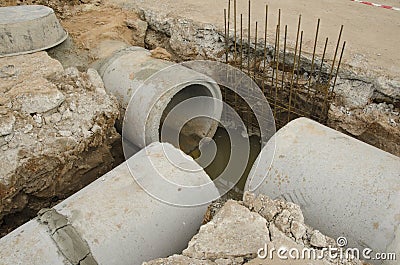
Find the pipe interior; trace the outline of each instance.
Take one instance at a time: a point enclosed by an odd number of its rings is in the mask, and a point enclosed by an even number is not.
[[[165,133],[162,135],[161,131],[164,126],[164,122],[168,114],[180,103],[188,99],[204,96],[208,97],[212,97],[212,93],[207,86],[200,84],[192,84],[185,87],[174,95],[163,112],[160,123],[159,130],[159,141],[173,143],[173,141],[168,139],[168,135],[174,135],[179,134],[179,146],[175,146],[188,154],[198,146],[201,139],[206,136],[212,137],[214,135],[208,135],[212,126],[215,121],[210,118],[202,117],[194,118],[184,124],[181,130],[177,133],[178,128],[172,128],[166,124],[167,127],[162,130],[167,130],[172,133]],[[215,109],[214,105],[210,106],[204,106],[196,113],[206,113],[211,109]]]

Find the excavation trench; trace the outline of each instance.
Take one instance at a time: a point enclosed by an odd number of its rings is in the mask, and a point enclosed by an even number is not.
[[[94,66],[105,58],[92,58],[93,54],[100,54],[99,47],[106,43],[111,45],[106,48],[118,49],[135,44],[142,45],[150,49],[158,47],[164,47],[170,52],[174,60],[209,59],[223,61],[223,55],[225,51],[225,45],[222,40],[223,34],[214,28],[210,28],[192,21],[170,20],[166,25],[162,17],[157,17],[148,10],[140,10],[141,18],[134,17],[138,20],[147,23],[143,34],[140,38],[129,42],[113,33],[110,39],[118,39],[111,43],[99,38],[98,46],[90,47],[77,47],[81,43],[97,43],[85,41],[81,35],[76,34],[67,42],[49,51],[52,56],[60,60],[64,67],[78,65],[80,70]],[[394,154],[399,155],[399,136],[391,120],[397,122],[399,117],[394,114],[398,109],[398,98],[391,98],[384,93],[380,93],[388,82],[378,82],[366,80],[348,71],[344,71],[338,82],[338,97],[328,117],[327,123],[332,127],[345,132]],[[153,104],[141,102],[135,105],[130,114],[136,124],[140,124],[141,132],[132,130],[124,137],[134,144],[134,152],[138,151],[147,143],[161,139],[161,129],[165,117],[171,109],[184,99],[199,96],[214,97],[217,93],[212,88],[212,82],[206,85],[192,84],[186,84],[167,96],[157,114],[152,116],[150,123],[142,114],[151,112],[151,110],[142,108]],[[200,156],[201,152],[198,147],[200,140],[206,136],[212,137],[218,147],[218,151],[213,162],[204,169],[212,179],[216,178],[225,167],[229,158],[230,144],[226,130],[209,120],[200,130],[192,130],[199,124],[197,119],[185,125],[179,136],[179,147],[195,159]],[[142,75],[141,83],[155,71],[146,69],[143,65],[139,64],[129,66],[128,58],[121,69],[113,69],[114,73],[124,73],[126,75],[116,80],[126,80],[127,84]],[[347,103],[352,101],[351,93],[345,92],[354,89],[359,92],[360,87],[374,90],[372,98],[380,98],[375,101],[381,104],[361,105],[346,107]],[[250,157],[247,168],[240,181],[234,195],[239,198],[251,165],[259,153],[261,148],[260,140],[256,133],[250,136]],[[114,93],[122,104],[120,110],[122,114],[116,124],[117,129],[122,133],[122,122],[128,103],[126,99],[132,96],[132,87],[128,85],[129,89],[122,91],[118,91]],[[130,23],[128,27],[125,23],[116,27],[125,29],[121,35],[125,36],[132,31],[136,33],[140,31],[138,25]],[[90,24],[96,21],[79,20],[75,21],[83,27],[92,27],[95,32],[101,25]],[[310,71],[310,62],[309,57],[301,67],[301,75],[307,75]],[[253,121],[249,120],[246,124],[249,131],[254,132],[258,131]],[[258,45],[258,52],[254,52],[254,45],[251,45],[249,54],[263,54],[262,45]],[[105,78],[101,68],[100,72],[107,87],[117,79]],[[281,114],[277,109],[282,121],[281,128],[288,119],[286,113]],[[182,27],[181,22],[188,26],[195,34],[187,36],[186,28]],[[28,210],[28,217],[22,214],[24,221],[33,216],[34,211]],[[68,31],[74,31],[72,22],[66,16],[65,21],[71,26]],[[109,66],[122,56],[120,52],[103,70]],[[209,110],[218,111],[218,107],[210,105]],[[375,116],[381,117],[382,122],[371,118]],[[163,61],[164,67],[171,66],[169,62]],[[12,217],[8,216],[7,223],[13,223]],[[97,11],[90,10],[94,14],[90,14],[90,18],[94,17]],[[122,148],[113,148],[117,150],[122,156]],[[107,171],[117,165],[109,164]],[[151,100],[157,101],[155,93]],[[299,103],[303,100],[299,94]],[[364,103],[370,100],[362,98]],[[226,100],[223,93],[221,99]],[[59,198],[55,194],[54,201]],[[237,109],[244,107],[236,105]],[[127,73],[127,69],[134,70]],[[42,205],[49,206],[48,202]],[[119,87],[124,87],[119,83]],[[196,93],[191,92],[196,89]]]

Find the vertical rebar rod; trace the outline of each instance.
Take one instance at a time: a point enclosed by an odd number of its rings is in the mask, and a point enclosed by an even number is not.
[[[285,69],[286,57],[286,53],[287,37],[287,25],[285,25],[284,37],[284,41],[283,58],[282,69],[282,73],[281,88],[283,92],[285,85]]]
[[[251,0],[249,0],[248,3],[248,62],[247,67],[248,73],[250,76],[250,57],[251,49],[250,45],[251,41]]]
[[[235,68],[237,64],[237,0],[234,0],[234,56]]]
[[[265,72],[266,65],[267,49],[267,37],[268,21],[268,5],[266,5],[265,13],[265,17],[264,34],[264,49],[263,66],[263,72]]]
[[[335,64],[338,51],[342,34],[343,30],[343,24],[340,29],[339,36],[337,42],[333,59],[327,83],[325,87],[324,95],[324,99],[321,113],[322,117],[320,118],[325,119],[325,112],[327,108],[328,103],[328,99],[330,92],[329,90],[332,77]],[[326,120],[321,120],[324,121]]]
[[[341,63],[343,55],[345,49],[346,41],[344,41],[342,48],[341,53],[338,64],[334,80],[332,91],[333,94],[334,90],[336,84],[337,78]]]
[[[298,61],[296,72],[297,73],[296,80],[296,89],[294,90],[298,90],[299,85],[299,81],[301,60],[302,47],[303,37],[303,31],[301,31],[300,38],[299,50]],[[293,98],[293,105],[295,108],[296,104],[296,100],[298,92],[297,94],[296,92]]]
[[[277,28],[277,50],[275,66],[276,70],[275,68],[276,73],[275,87],[274,108],[274,116],[276,120],[277,105],[278,89],[278,84],[279,80],[278,76],[279,68],[279,56],[280,48],[279,50],[280,42],[280,16],[279,14],[279,18]],[[279,13],[280,14],[280,11]]]
[[[315,116],[316,120],[317,119],[319,118],[317,114],[314,115],[315,108],[317,104],[316,103],[318,96],[319,91],[320,93],[320,79],[322,74],[324,61],[326,53],[328,42],[328,36],[325,41],[324,49],[322,57],[321,63],[317,80],[315,85],[315,89],[314,96],[312,102],[312,110],[310,114]]]
[[[298,45],[300,32],[301,22],[301,15],[299,15],[297,31],[296,37],[295,50],[293,62],[292,72],[290,86],[289,97],[288,116],[288,123],[290,120],[291,112],[291,108],[293,91],[294,75],[296,66],[297,56]]]
[[[227,13],[225,8],[224,10],[224,21],[225,37],[225,51],[226,63],[228,63],[228,48],[227,48],[228,46],[227,41],[228,43],[227,30]]]
[[[319,84],[321,76],[323,70],[323,66],[326,53],[328,42],[328,37],[327,37],[325,42],[324,49],[323,53],[320,67],[317,81],[318,82],[316,84],[318,89],[319,85]]]
[[[332,77],[334,68],[339,47],[342,34],[343,30],[343,25],[341,25],[341,26],[337,42],[335,51],[332,64],[331,69],[329,75],[328,81],[328,85],[329,87]]]
[[[243,68],[243,14],[240,14],[240,70],[244,69]]]
[[[308,90],[307,95],[308,95],[311,85],[312,76],[314,71],[314,67],[315,59],[316,50],[318,39],[320,23],[320,19],[318,18],[316,30],[316,34],[315,36],[313,52],[311,66],[311,70],[310,72],[308,86]]]
[[[229,61],[229,49],[230,51],[229,47],[230,31],[230,22],[231,6],[231,0],[228,0],[228,4],[227,17],[227,43],[228,63]]]
[[[253,68],[254,74],[254,78],[256,81],[257,65],[257,44],[258,40],[257,42],[258,34],[258,23],[256,20],[255,27],[255,43],[254,60],[254,70]]]
[[[276,59],[277,45],[277,37],[278,31],[276,26],[275,36],[274,51],[272,62],[273,63],[275,63]],[[270,65],[272,66],[272,70],[271,83],[271,90],[274,86],[274,80],[275,70],[275,66],[274,64]]]

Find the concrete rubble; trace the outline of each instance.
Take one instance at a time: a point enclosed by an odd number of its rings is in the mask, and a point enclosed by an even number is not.
[[[187,248],[180,254],[176,254],[166,258],[157,259],[143,263],[143,265],[193,264],[206,265],[233,265],[250,264],[255,265],[270,264],[274,265],[283,264],[288,264],[288,260],[281,260],[275,255],[274,259],[258,257],[259,249],[266,246],[270,249],[284,247],[288,249],[295,248],[301,252],[305,248],[314,249],[320,256],[323,248],[330,246],[337,247],[336,241],[324,235],[320,232],[304,224],[304,218],[300,207],[296,204],[279,199],[273,200],[264,195],[256,196],[250,192],[246,192],[243,201],[228,200],[220,209],[209,209],[213,219],[202,226],[197,234],[190,241]],[[332,265],[337,264],[360,265],[367,263],[354,259],[341,262],[338,258],[334,259],[325,253],[323,258],[314,260],[300,259],[290,259],[290,264],[307,265],[305,264]]]
[[[70,195],[111,169],[115,161],[112,147],[117,145],[120,138],[113,127],[118,113],[118,105],[115,99],[105,93],[102,80],[94,69],[90,69],[85,72],[80,72],[75,68],[64,69],[59,62],[49,57],[45,51],[32,54],[0,59],[0,200],[0,223],[15,225],[26,220],[26,215],[33,215],[40,209]],[[25,217],[18,221],[18,213]]]

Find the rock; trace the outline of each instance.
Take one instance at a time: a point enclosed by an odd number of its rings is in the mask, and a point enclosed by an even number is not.
[[[59,63],[51,58],[44,51],[32,54],[0,58],[0,70],[9,65],[14,65],[15,73],[13,77],[2,78],[0,82],[0,94],[6,104],[1,105],[0,126],[0,184],[2,191],[0,195],[0,223],[4,216],[10,216],[8,224],[15,225],[5,228],[1,227],[1,232],[14,228],[20,224],[13,221],[13,216],[27,216],[21,221],[27,221],[30,214],[36,212],[41,208],[50,206],[53,198],[62,199],[77,191],[98,177],[109,171],[114,165],[114,157],[111,149],[120,137],[116,132],[114,126],[115,121],[118,116],[118,104],[114,98],[106,94],[96,92],[89,77],[96,74],[88,75],[79,71],[75,68],[69,68],[65,72]],[[97,79],[96,86],[102,87],[101,81]],[[91,133],[82,133],[91,130]]]
[[[361,108],[365,106],[370,102],[374,92],[374,84],[370,81],[362,80],[358,80],[353,78],[349,79],[340,79],[338,76],[337,82],[335,87],[335,91],[337,96],[337,100],[344,106],[351,108]]]
[[[92,68],[89,68],[87,71],[88,78],[91,84],[96,92],[97,93],[102,95],[106,95],[104,84],[100,76],[96,70]]]
[[[297,221],[303,223],[304,223],[304,217],[300,208],[300,206],[291,202],[285,202],[282,207],[284,209],[285,209],[290,212],[291,221],[292,220]]]
[[[202,259],[214,259],[221,258],[226,259],[238,257],[255,257],[258,249],[269,241],[269,232],[266,224],[266,220],[256,213],[252,212],[244,206],[234,201],[227,201],[225,204],[210,222],[202,226],[198,234],[192,238],[188,245],[188,248],[183,251],[183,255],[193,258]]]
[[[257,197],[253,194],[249,192],[245,192],[244,196],[244,205],[249,208],[249,209],[259,213],[262,216],[269,222],[273,220],[273,219],[280,211],[280,210],[275,202],[267,196],[265,196],[261,194]]]
[[[144,47],[144,44],[146,32],[148,27],[148,23],[145,21],[138,19],[129,19],[125,20],[125,22],[128,27],[128,28],[132,29],[132,39],[135,41],[136,45]]]
[[[325,237],[317,229],[313,232],[303,223],[304,219],[299,206],[293,203],[282,200],[273,200],[266,196],[261,194],[257,197],[249,192],[245,192],[242,203],[234,201],[227,201],[217,213],[211,221],[201,227],[199,233],[192,238],[187,249],[183,251],[182,255],[174,255],[168,258],[154,260],[143,265],[170,264],[202,264],[225,265],[284,265],[288,264],[301,265],[328,265],[343,264],[338,258],[330,257],[320,249],[322,245],[327,246],[335,246],[335,240]],[[268,223],[258,212],[270,212],[269,206],[280,211],[276,219]],[[288,219],[290,224],[290,232],[284,233],[274,223],[285,224]],[[344,261],[348,265],[358,265],[367,264],[355,259],[350,261]],[[312,242],[318,246],[310,245],[309,234],[313,236]],[[255,256],[252,249],[257,249]],[[265,238],[261,235],[268,233]],[[281,253],[282,259],[277,253]],[[311,259],[307,257],[311,254]],[[251,249],[247,248],[252,245]]]
[[[285,209],[277,216],[274,222],[277,228],[281,231],[285,233],[289,233],[290,231],[290,219],[291,215],[289,211]]]
[[[374,98],[379,101],[388,102],[394,104],[400,102],[400,81],[398,80],[392,80],[381,76],[376,79],[376,82],[374,94]]]
[[[400,116],[396,111],[392,110],[384,103],[378,104],[372,103],[363,108],[357,109],[353,109],[350,116],[340,108],[334,105],[331,105],[329,112],[328,126],[339,131],[349,134],[360,140],[370,144],[376,147],[398,156],[400,156],[400,132],[398,125],[400,122]],[[390,122],[391,118],[394,122]]]
[[[68,137],[72,136],[72,132],[67,130],[62,130],[58,132],[62,137]]]
[[[306,228],[301,222],[297,221],[292,221],[290,230],[295,239],[298,240],[302,238],[306,233],[307,229]]]
[[[191,258],[185,257],[187,256],[177,255],[173,255],[173,256],[166,258],[162,258],[143,263],[142,265],[188,265],[186,264],[195,265],[215,265],[217,264],[213,262],[208,260],[202,260]]]
[[[244,259],[242,258],[235,258],[233,259],[216,259],[215,262],[217,265],[240,265],[244,263]]]
[[[160,47],[156,47],[156,48],[150,51],[151,55],[151,57],[158,59],[166,60],[170,60],[172,59],[172,55],[166,50],[165,49]]]
[[[11,134],[13,130],[13,127],[15,123],[15,119],[14,115],[10,114],[6,115],[0,115],[0,136],[3,136]]]
[[[314,230],[311,236],[310,244],[315,247],[324,248],[322,247],[327,247],[327,242],[325,237],[322,233],[317,230]]]
[[[65,99],[64,95],[56,89],[51,89],[49,90],[35,91],[23,93],[17,96],[16,100],[21,106],[21,111],[29,114],[38,113],[44,113],[58,108]]]

